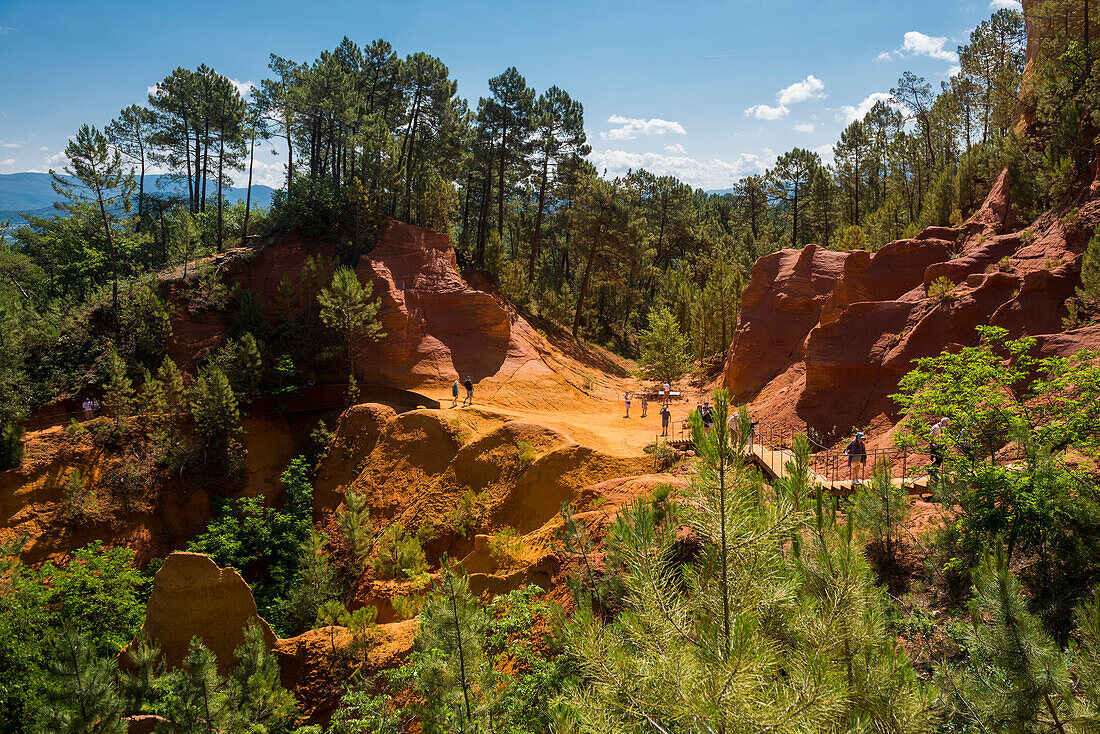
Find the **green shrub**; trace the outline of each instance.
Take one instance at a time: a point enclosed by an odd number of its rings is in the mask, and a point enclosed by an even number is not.
[[[510,569],[516,565],[522,551],[522,537],[518,531],[511,527],[505,527],[490,536],[489,546],[491,555],[501,568]]]
[[[384,577],[393,579],[412,578],[426,571],[428,566],[423,548],[415,536],[409,535],[400,523],[392,523],[383,533],[376,546],[376,560],[373,565],[376,571]]]
[[[940,304],[941,302],[953,300],[953,292],[955,288],[955,283],[945,276],[941,276],[934,279],[927,287],[927,294],[929,299],[933,306]]]
[[[517,461],[520,467],[525,468],[532,465],[537,458],[537,454],[531,444],[525,441],[519,441],[516,443],[517,455]]]

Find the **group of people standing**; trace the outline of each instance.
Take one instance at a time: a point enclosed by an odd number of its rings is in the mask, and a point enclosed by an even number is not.
[[[671,414],[669,405],[671,400],[671,387],[668,382],[664,382],[658,396],[662,403],[660,413],[662,424],[662,435],[667,436]],[[648,396],[645,391],[641,391],[638,395],[641,409],[641,418],[647,417],[648,407]],[[630,417],[630,410],[633,394],[630,390],[624,392],[625,415],[626,419]]]

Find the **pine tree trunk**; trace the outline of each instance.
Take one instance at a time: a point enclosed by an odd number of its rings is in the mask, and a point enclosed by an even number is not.
[[[254,151],[254,146],[256,134],[255,128],[253,130],[250,145],[250,153],[248,182],[246,192],[246,207],[242,230],[242,246],[247,245],[247,236],[250,213],[250,209],[251,189],[253,177]]]
[[[550,156],[548,150],[545,155],[540,183],[538,206],[533,240],[531,248],[528,284],[533,283],[534,274],[540,243],[542,225],[545,207],[545,195],[548,178],[548,168]]]
[[[505,121],[502,128],[500,156],[498,188],[498,235],[503,245],[504,223],[504,202],[505,176],[507,145],[506,146],[508,126]]]
[[[572,330],[572,337],[577,338],[580,322],[582,317],[584,301],[595,257],[599,244],[599,240],[602,229],[602,222],[598,227],[592,241],[592,245],[578,294],[576,309]]]

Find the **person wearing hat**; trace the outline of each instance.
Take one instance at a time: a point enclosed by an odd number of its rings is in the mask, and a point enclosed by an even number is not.
[[[853,440],[846,446],[845,451],[848,457],[850,472],[850,478],[853,482],[853,485],[861,485],[866,461],[867,451],[863,432],[857,432]]]

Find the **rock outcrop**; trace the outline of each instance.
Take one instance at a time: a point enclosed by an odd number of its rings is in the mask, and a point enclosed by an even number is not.
[[[836,441],[854,426],[888,429],[897,417],[891,395],[915,359],[976,342],[976,325],[989,324],[1004,327],[1012,337],[1060,333],[1067,298],[1073,295],[1090,226],[1100,221],[1100,202],[1091,191],[1062,212],[1046,214],[1020,233],[1011,205],[1008,171],[1001,173],[981,208],[959,228],[930,227],[915,238],[891,242],[877,252],[832,252],[810,245],[800,250],[785,249],[758,260],[743,298],[740,319],[727,360],[724,382],[738,402],[750,402],[753,416],[773,424],[801,429],[808,426]],[[932,282],[949,290],[928,296]],[[1045,335],[1039,342],[1054,344],[1059,341]]]
[[[473,288],[458,272],[455,253],[446,235],[387,219],[372,251],[360,257],[355,268],[361,282],[370,284],[381,306],[378,316],[386,337],[360,346],[356,368],[361,383],[406,388],[443,385],[469,376],[498,402],[536,398],[551,391],[560,399],[572,394],[580,397],[594,376],[592,366],[603,372],[626,376],[625,368],[603,354],[587,353],[575,343],[565,350],[553,346],[486,283]],[[259,310],[271,321],[277,321],[279,308],[296,298],[299,311],[315,307],[299,276],[308,257],[331,259],[337,255],[334,243],[290,238],[258,249],[240,248],[189,266],[213,267],[225,282],[250,291]],[[223,343],[228,333],[228,313],[206,311],[194,314],[183,306],[189,286],[181,268],[165,277],[161,283],[172,299],[180,304],[173,318],[173,341],[167,351],[182,369],[190,370],[204,354]],[[346,366],[332,360],[307,367],[318,380],[345,380]]]
[[[235,650],[243,642],[245,627],[254,622],[260,625],[269,648],[274,648],[276,639],[267,622],[260,617],[250,588],[235,569],[221,569],[207,555],[178,551],[168,556],[155,576],[147,607],[144,632],[161,646],[166,664],[170,667],[178,666],[185,657],[192,638],[198,637],[217,657],[220,670],[223,674],[236,663]]]

